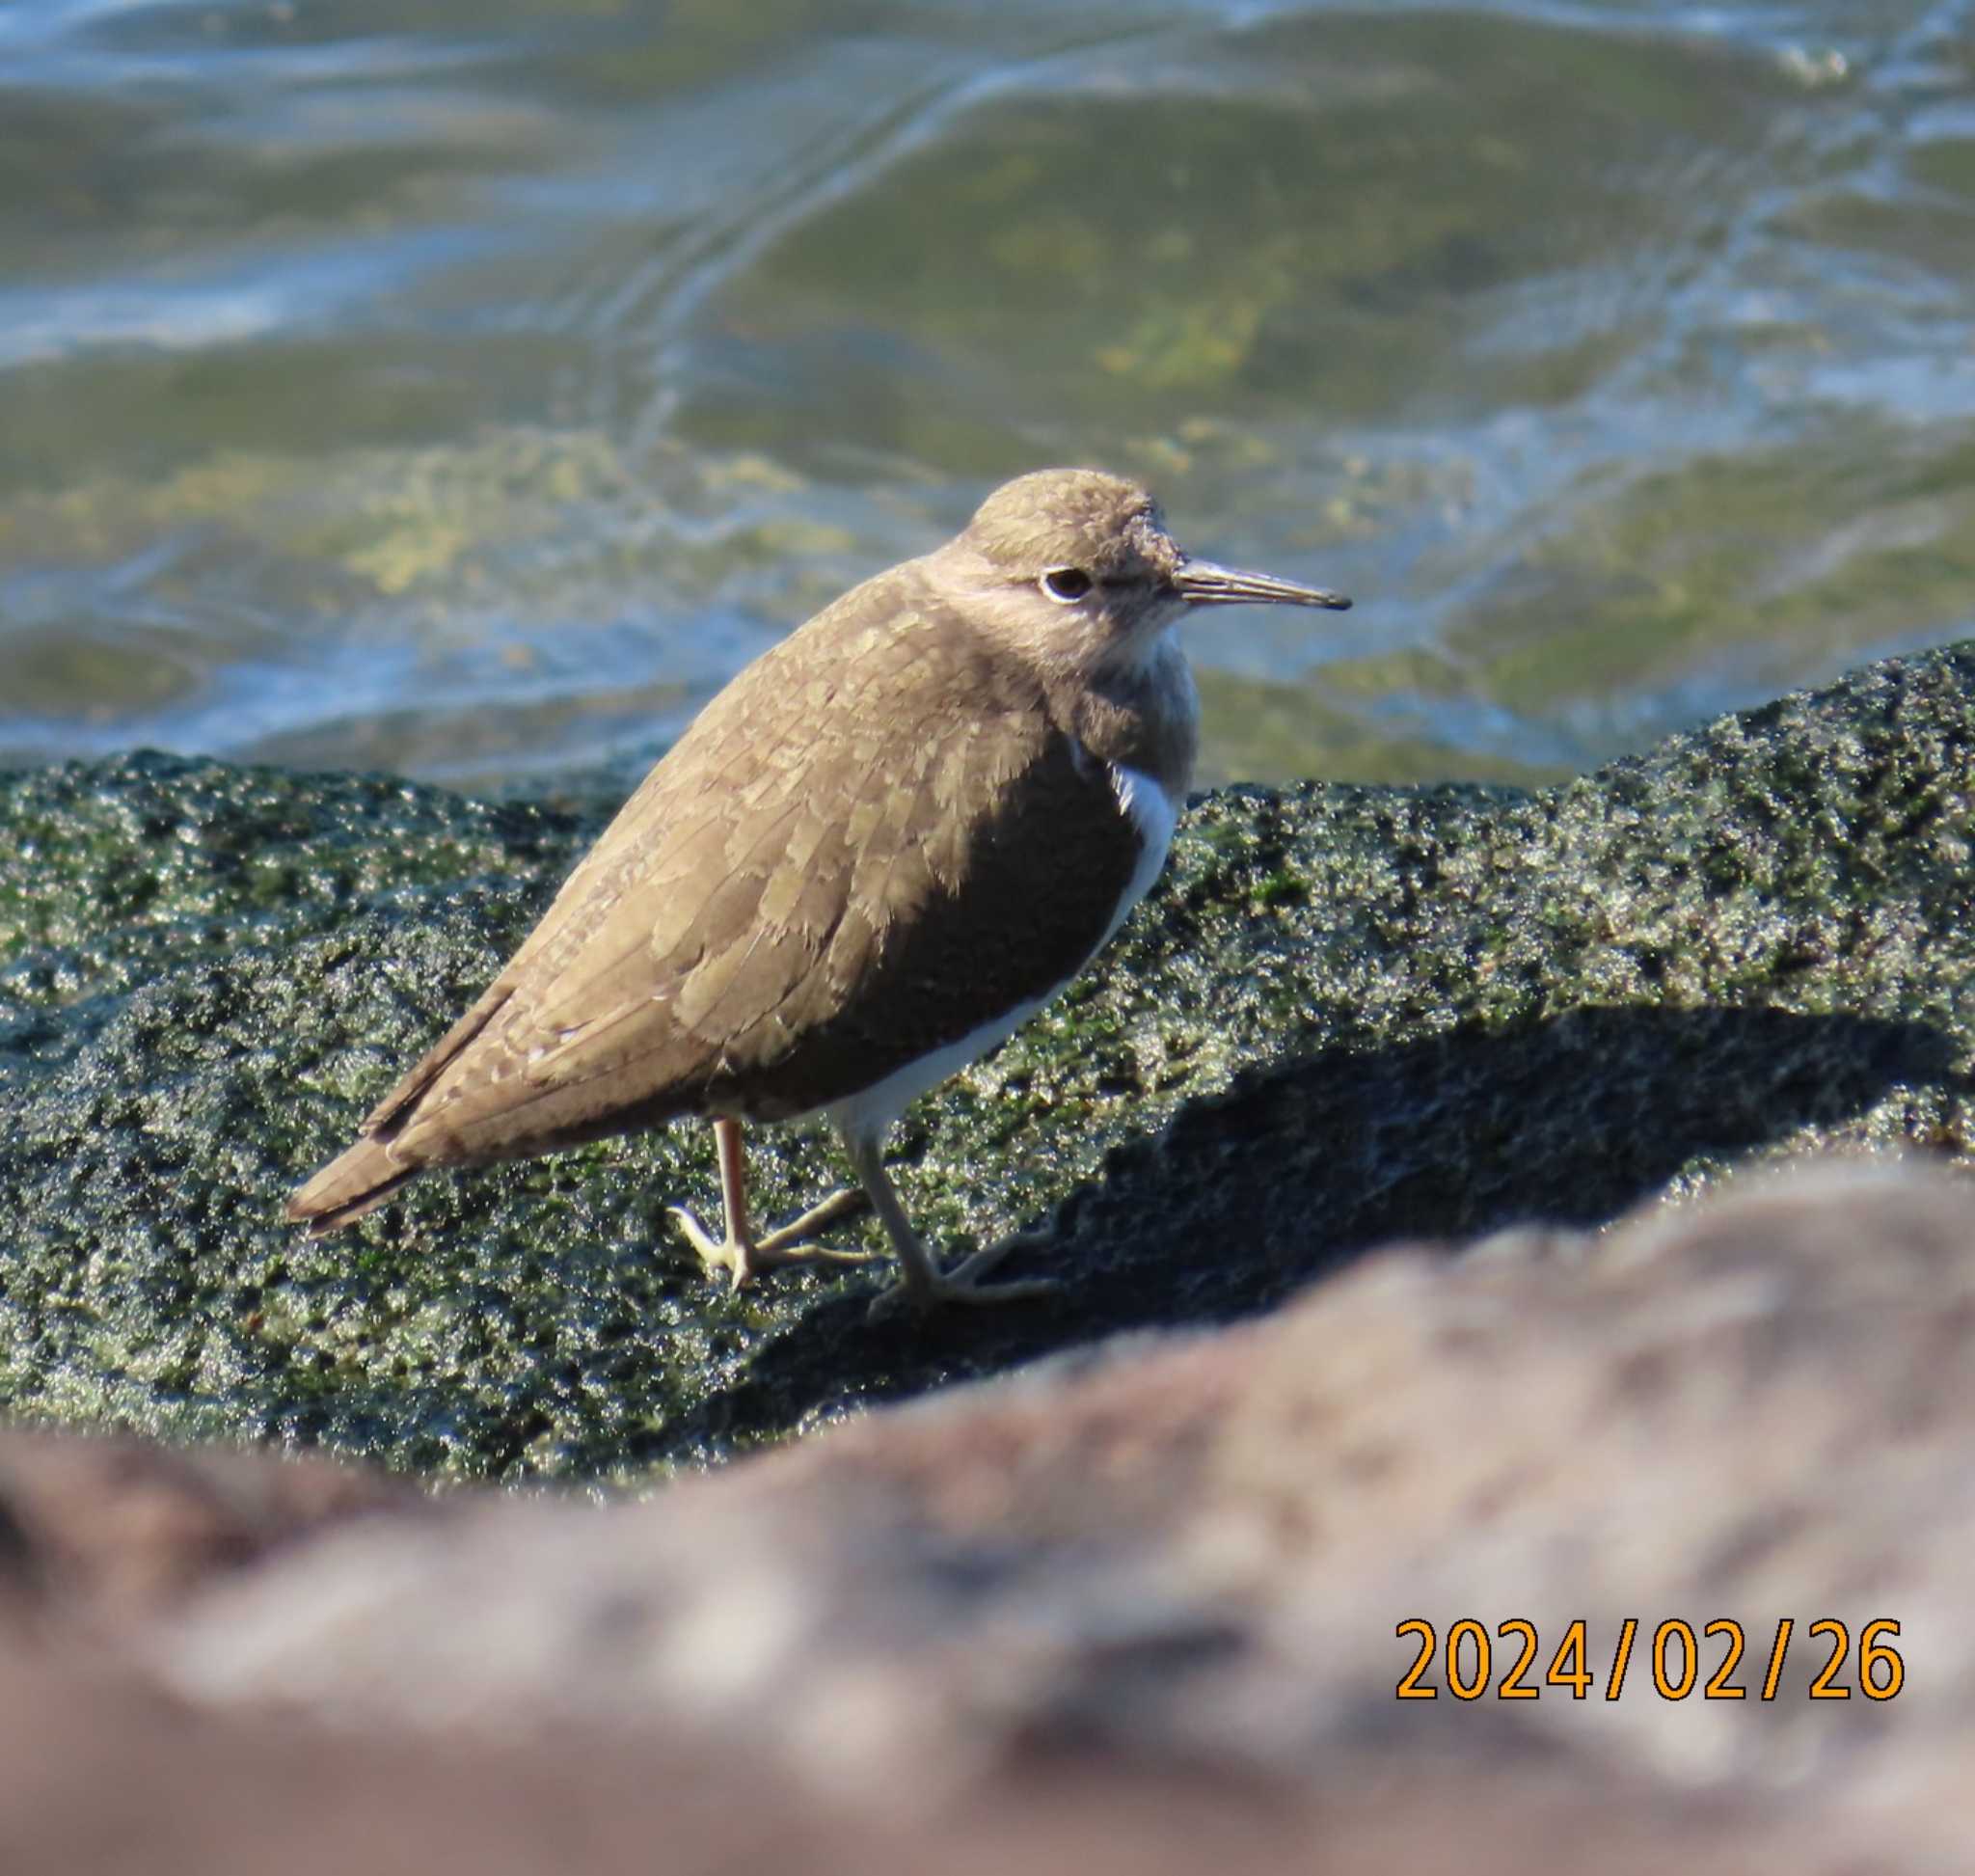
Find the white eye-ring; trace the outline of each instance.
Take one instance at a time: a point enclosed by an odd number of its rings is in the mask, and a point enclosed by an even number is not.
[[[1065,567],[1050,570],[1042,575],[1040,584],[1044,594],[1061,604],[1074,604],[1089,594],[1095,584],[1091,575],[1079,567]]]

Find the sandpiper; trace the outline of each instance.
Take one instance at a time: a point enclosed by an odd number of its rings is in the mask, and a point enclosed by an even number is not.
[[[896,1251],[907,1301],[1017,1300],[1054,1289],[1053,1279],[985,1283],[1005,1243],[943,1270],[915,1232],[880,1161],[889,1128],[910,1101],[1006,1039],[1083,968],[1159,874],[1197,750],[1197,692],[1173,628],[1193,608],[1246,603],[1346,608],[1335,593],[1191,557],[1176,544],[1146,489],[1097,470],[1050,470],[1020,476],[991,493],[955,540],[860,584],[750,665],[717,693],[625,804],[493,985],[362,1124],[359,1140],[291,1196],[287,1214],[321,1234],[354,1221],[421,1171],[530,1156],[690,1115],[714,1122],[725,1213],[719,1239],[674,1209],[703,1264],[740,1286],[770,1265],[835,1255],[814,1234],[869,1200]],[[742,1127],[823,1112],[832,1120],[858,1181],[781,1229],[757,1236],[746,1208]]]

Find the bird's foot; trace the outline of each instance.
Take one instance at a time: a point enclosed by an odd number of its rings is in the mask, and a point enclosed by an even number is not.
[[[1057,1278],[1019,1279],[1001,1283],[985,1283],[981,1280],[1012,1252],[1039,1241],[1032,1237],[1012,1237],[966,1257],[950,1271],[941,1272],[928,1260],[923,1271],[908,1264],[903,1280],[879,1294],[870,1306],[870,1320],[878,1321],[901,1309],[923,1310],[951,1304],[983,1306],[1024,1301],[1056,1294],[1065,1287]]]
[[[838,1190],[790,1222],[757,1238],[736,1237],[730,1220],[725,1237],[716,1239],[691,1211],[682,1206],[667,1209],[698,1257],[708,1276],[728,1275],[730,1289],[739,1291],[766,1269],[817,1262],[852,1264],[871,1261],[873,1254],[862,1250],[843,1250],[813,1241],[816,1233],[869,1209],[868,1196],[854,1185]]]

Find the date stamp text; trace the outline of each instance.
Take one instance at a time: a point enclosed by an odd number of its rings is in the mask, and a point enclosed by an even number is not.
[[[1490,1629],[1478,1619],[1461,1618],[1442,1632],[1422,1618],[1397,1623],[1395,1638],[1414,1642],[1417,1653],[1395,1687],[1400,1699],[1438,1699],[1442,1690],[1427,1677],[1440,1660],[1447,1693],[1457,1700],[1538,1699],[1549,1688],[1581,1701],[1601,1686],[1605,1700],[1618,1700],[1631,1673],[1648,1674],[1660,1699],[1678,1702],[1696,1693],[1705,1699],[1774,1701],[1798,1624],[1791,1617],[1778,1619],[1772,1636],[1760,1636],[1753,1655],[1742,1622],[1725,1618],[1706,1622],[1698,1631],[1685,1618],[1665,1618],[1645,1634],[1637,1618],[1622,1620],[1610,1656],[1593,1656],[1585,1619],[1572,1620],[1547,1660],[1534,1622],[1513,1618]],[[1799,1645],[1821,1650],[1822,1663],[1807,1688],[1809,1699],[1890,1700],[1905,1685],[1905,1663],[1896,1646],[1900,1621],[1882,1617],[1864,1623],[1855,1640],[1845,1622],[1827,1618],[1808,1622]]]

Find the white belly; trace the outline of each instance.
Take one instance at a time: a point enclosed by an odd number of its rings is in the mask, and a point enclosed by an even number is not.
[[[880,1137],[914,1100],[999,1046],[1072,981],[1074,973],[1037,998],[1023,1002],[946,1047],[912,1061],[879,1083],[832,1104],[825,1110],[840,1128],[859,1137]],[[1093,955],[1109,941],[1162,871],[1177,817],[1177,805],[1158,781],[1147,774],[1117,764],[1110,764],[1110,778],[1122,809],[1139,833],[1142,846],[1139,861]]]

